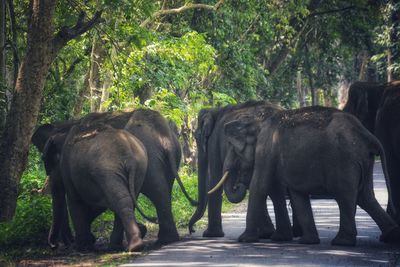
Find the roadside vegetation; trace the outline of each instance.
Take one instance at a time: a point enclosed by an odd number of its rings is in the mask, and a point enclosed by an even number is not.
[[[15,263],[22,259],[62,257],[69,253],[48,250],[46,242],[51,220],[51,199],[49,195],[37,193],[43,186],[46,177],[40,154],[29,144],[34,128],[44,124],[81,117],[92,112],[127,111],[143,107],[156,110],[176,123],[183,152],[180,173],[185,186],[192,197],[197,199],[196,151],[194,132],[197,126],[197,114],[202,108],[223,106],[253,99],[264,99],[288,108],[316,105],[340,107],[346,100],[348,84],[357,80],[383,82],[400,77],[399,4],[395,1],[342,0],[332,1],[308,0],[297,1],[221,0],[182,0],[160,1],[125,0],[54,1],[32,0],[10,1],[0,7],[0,12],[6,23],[0,23],[0,47],[4,47],[0,53],[0,266]],[[185,234],[187,224],[194,210],[176,185],[173,190],[173,210],[176,223]],[[105,213],[94,224],[95,235],[106,245],[113,219],[111,213]],[[94,261],[112,262],[129,258],[129,253],[96,255]],[[145,197],[139,197],[139,204],[148,215],[155,215],[155,210]],[[40,3],[47,16],[30,7]],[[84,259],[76,255],[66,261],[78,262]],[[48,49],[55,54],[35,53],[41,49]],[[147,224],[151,235],[155,233],[156,226]],[[20,81],[29,81],[27,76],[36,78],[26,84]],[[232,207],[225,200],[224,208]],[[30,63],[29,59],[36,59],[35,65]],[[15,216],[12,210],[17,200]],[[37,16],[37,21],[31,19],[31,15]]]

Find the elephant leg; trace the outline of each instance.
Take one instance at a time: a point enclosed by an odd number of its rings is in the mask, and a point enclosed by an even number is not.
[[[286,205],[285,193],[282,186],[278,183],[274,183],[270,195],[271,199],[273,202],[276,221],[276,230],[271,237],[272,240],[277,241],[289,241],[293,239],[292,229]]]
[[[52,208],[53,218],[51,228],[49,232],[48,238],[48,242],[52,249],[58,247],[58,240],[60,233],[62,239],[64,243],[67,248],[73,241],[73,236],[70,229],[69,224],[69,217],[66,203],[65,194],[63,183],[61,179],[61,174],[57,173],[52,175],[49,180],[51,190],[52,202]]]
[[[355,220],[356,204],[356,192],[349,191],[348,194],[343,194],[338,197],[336,193],[336,200],[338,204],[340,213],[340,224],[339,231],[335,238],[331,242],[332,245],[349,246],[354,246],[356,243],[356,239],[357,233]]]
[[[127,250],[130,252],[135,251],[141,250],[143,248],[144,244],[144,243],[141,237],[140,229],[137,223],[136,222],[136,218],[135,218],[133,206],[129,207],[125,206],[120,208],[115,211],[121,219],[126,236],[128,244]]]
[[[173,217],[172,213],[171,196],[168,189],[168,185],[165,179],[159,177],[166,177],[162,174],[158,174],[145,179],[147,180],[143,186],[142,193],[147,196],[154,205],[156,209],[159,223],[159,227],[158,238],[157,242],[160,244],[166,244],[174,242],[179,240],[179,236]],[[148,182],[152,181],[153,183]]]
[[[135,194],[136,190],[130,191],[123,179],[120,178],[113,174],[103,175],[98,177],[100,187],[101,186],[111,210],[114,212],[114,227],[110,240],[112,245],[120,245],[122,242],[121,234],[124,229],[128,243],[127,250],[130,252],[139,250],[143,248],[144,243],[141,237],[140,230],[135,218],[134,209],[135,208],[131,194]]]
[[[123,250],[123,238],[124,228],[121,220],[118,215],[114,213],[114,220],[113,229],[111,234],[110,239],[109,249],[113,251],[119,251]],[[146,226],[140,223],[137,223],[140,231],[141,236],[142,240],[145,236],[147,232],[147,230]]]
[[[268,212],[267,205],[267,200],[265,203],[265,207],[263,213],[263,219],[259,222],[258,235],[260,239],[270,239],[272,235],[275,231],[275,228],[272,222]]]
[[[209,196],[208,205],[208,225],[207,229],[203,232],[203,237],[224,237],[224,233],[222,227],[222,220],[221,216],[222,210],[222,187]],[[212,189],[213,185],[211,185]]]
[[[300,239],[299,238],[299,243],[304,244],[319,244],[320,242],[314,219],[311,205],[310,200],[308,195],[296,191],[290,190],[290,196],[292,201],[293,209],[293,220],[298,221],[298,225],[302,231],[302,235]]]
[[[293,237],[301,237],[303,234],[303,230],[302,232],[301,226],[298,220],[298,213],[294,207],[293,200],[291,196],[291,194],[288,189],[288,195],[290,199],[290,204],[292,211],[292,229]]]
[[[123,236],[124,230],[122,222],[119,216],[115,213],[114,214],[114,220],[113,229],[111,234],[110,239],[109,249],[118,251],[123,250]]]
[[[66,247],[67,247],[73,243],[74,239],[72,234],[71,229],[69,225],[69,215],[67,207],[66,208],[66,204],[63,209],[64,209],[63,214],[63,219],[61,225],[61,237]],[[66,202],[65,198],[64,196],[64,201]]]
[[[89,250],[93,249],[94,242],[94,238],[90,230],[91,219],[88,217],[91,212],[90,208],[84,203],[75,198],[75,196],[68,196],[68,204],[70,208],[71,216],[75,231],[76,246],[78,250]]]
[[[395,156],[394,157],[391,147],[387,153],[387,169],[389,176],[389,181],[391,192],[391,197],[393,205],[388,205],[387,208],[387,212],[399,225],[400,221],[400,172],[399,161],[396,161]]]
[[[365,186],[363,190],[360,193],[357,200],[357,204],[368,213],[375,222],[376,222],[382,233],[380,240],[384,242],[400,242],[400,228],[395,222],[384,210],[380,205],[376,199],[372,190],[372,187]]]
[[[259,226],[259,222],[263,221],[265,217],[264,216],[265,205],[267,197],[267,192],[265,184],[256,177],[254,175],[250,185],[250,190],[246,220],[246,228],[244,232],[239,236],[239,242],[258,242],[259,240],[258,230]]]
[[[224,234],[222,226],[222,219],[221,215],[222,211],[222,195],[223,189],[221,186],[217,191],[210,195],[208,195],[208,225],[207,229],[203,233],[203,237],[224,237]],[[209,179],[210,183],[210,187],[208,188],[213,188],[217,185],[220,180],[222,176],[222,164],[217,161],[211,162]]]

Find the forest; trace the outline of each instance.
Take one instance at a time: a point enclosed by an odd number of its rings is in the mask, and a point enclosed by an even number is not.
[[[241,103],[248,100],[265,100],[287,109],[317,105],[342,108],[346,102],[348,86],[355,81],[389,82],[400,78],[400,2],[393,0],[335,0],[331,1],[315,0],[116,0],[2,0],[0,8],[0,211],[0,263],[11,261],[33,250],[46,248],[47,236],[51,223],[51,198],[45,189],[46,174],[40,153],[31,143],[32,134],[39,125],[81,118],[92,112],[129,111],[144,107],[157,111],[177,125],[182,152],[182,160],[179,173],[191,197],[197,199],[197,151],[194,133],[197,126],[197,119],[200,109]],[[186,227],[194,209],[184,197],[178,185],[173,185],[173,209],[175,221],[179,227]],[[95,231],[103,234],[110,231],[113,214],[105,213],[95,223]],[[148,213],[155,215],[155,209],[145,197],[141,196],[138,204]],[[224,207],[228,208],[230,204],[224,201]]]

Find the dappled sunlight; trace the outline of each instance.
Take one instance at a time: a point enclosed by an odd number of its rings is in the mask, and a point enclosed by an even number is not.
[[[155,251],[131,264],[126,264],[122,266],[243,266],[263,266],[267,265],[288,266],[298,265],[315,266],[327,266],[338,265],[355,266],[396,265],[400,257],[400,252],[397,247],[379,242],[380,230],[367,213],[358,206],[356,214],[356,221],[358,233],[356,247],[349,247],[331,246],[330,242],[337,234],[339,227],[338,207],[335,200],[329,199],[311,199],[317,229],[320,236],[321,244],[315,245],[306,245],[298,244],[298,237],[290,242],[274,242],[270,240],[262,240],[258,243],[240,243],[236,240],[245,228],[247,200],[231,211],[223,214],[223,228],[226,236],[222,238],[205,239],[201,237],[202,231],[197,231],[180,242],[166,246],[159,250]],[[374,179],[376,197],[384,208],[387,197],[384,181],[378,166]],[[268,208],[272,221],[276,222],[272,203],[268,200]],[[291,208],[289,212],[291,217]]]

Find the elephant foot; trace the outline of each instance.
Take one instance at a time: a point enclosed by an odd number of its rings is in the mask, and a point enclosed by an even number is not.
[[[223,233],[222,228],[213,229],[209,228],[207,228],[203,233],[203,237],[224,237],[224,231]]]
[[[356,244],[356,236],[352,237],[345,237],[337,235],[331,242],[331,245],[338,246],[355,246]]]
[[[318,236],[311,235],[313,236],[303,236],[299,239],[299,243],[302,244],[320,244],[320,240]]]
[[[300,226],[295,226],[295,224],[292,228],[293,237],[301,237],[303,234],[303,232]]]
[[[127,249],[128,252],[132,252],[139,251],[143,250],[144,246],[144,242],[143,241],[141,238],[139,238],[134,241],[129,243]]]
[[[250,243],[258,242],[259,241],[259,237],[258,236],[256,231],[256,233],[252,233],[248,231],[246,231],[240,235],[238,239],[239,242]]]
[[[398,226],[386,233],[381,235],[380,237],[380,241],[386,243],[400,243],[400,227]]]
[[[276,241],[291,241],[293,238],[292,232],[290,231],[287,233],[282,232],[278,231],[276,231],[272,234],[271,239],[271,240]]]
[[[273,236],[274,230],[268,229],[267,229],[259,229],[258,234],[259,239],[271,239],[272,234]]]
[[[157,245],[164,245],[179,241],[180,238],[179,237],[178,233],[174,234],[159,236],[157,241],[156,242]]]

